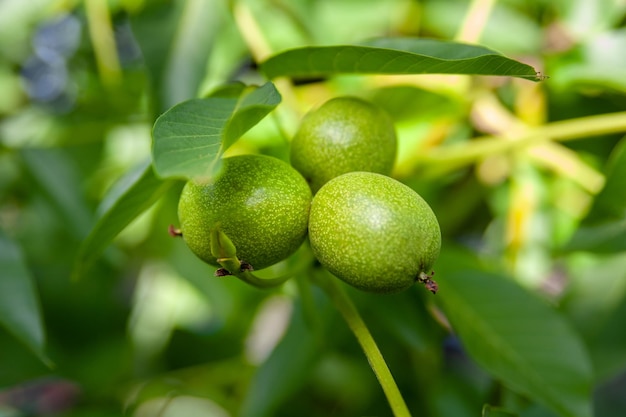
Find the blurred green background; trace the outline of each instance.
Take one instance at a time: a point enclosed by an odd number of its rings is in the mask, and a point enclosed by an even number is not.
[[[626,415],[626,178],[623,133],[599,134],[587,117],[626,110],[626,4],[619,0],[382,1],[366,0],[257,0],[253,1],[183,0],[0,0],[0,260],[0,416],[325,416],[390,415],[387,402],[356,341],[322,293],[312,288],[318,333],[306,322],[298,289],[291,281],[278,290],[263,292],[233,280],[213,278],[213,269],[195,258],[181,240],[171,239],[166,229],[177,222],[176,205],[182,183],[176,183],[148,210],[127,227],[80,280],[71,279],[78,248],[123,185],[150,160],[151,128],[157,116],[180,101],[205,95],[220,84],[234,80],[261,84],[255,62],[286,48],[308,45],[348,44],[376,36],[416,36],[478,43],[530,64],[551,78],[540,83],[494,77],[441,76],[342,76],[284,88],[280,123],[270,116],[246,134],[231,152],[259,152],[287,158],[287,139],[304,113],[327,99],[342,94],[362,95],[386,108],[396,121],[401,148],[394,175],[420,192],[437,213],[444,237],[443,259],[453,266],[466,250],[547,301],[567,319],[582,337],[594,367],[594,409],[597,416],[616,417]],[[350,291],[382,350],[412,412],[417,416],[478,416],[484,404],[500,405],[525,417],[554,416],[552,412],[510,389],[474,363],[450,329],[431,295],[419,288],[387,298]],[[491,135],[504,141],[527,129],[577,118],[581,119],[579,139],[481,154],[477,157],[437,160],[439,148]],[[298,255],[267,272],[271,275],[293,267],[301,260]]]

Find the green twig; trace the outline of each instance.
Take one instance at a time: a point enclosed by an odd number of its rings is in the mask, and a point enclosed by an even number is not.
[[[377,345],[355,306],[345,291],[338,283],[337,279],[326,274],[320,274],[319,278],[317,282],[324,290],[347,323],[349,327],[356,337],[364,352],[387,398],[393,413],[394,417],[410,417],[410,413],[390,371]]]
[[[223,267],[216,272],[216,276],[224,276],[231,275],[236,277],[248,284],[260,289],[270,289],[281,285],[289,279],[293,274],[289,274],[274,278],[262,278],[255,276],[252,272],[251,266],[241,262],[235,255],[230,257],[217,258],[218,263]]]
[[[241,280],[257,288],[262,289],[269,289],[274,288],[281,285],[289,279],[291,278],[291,274],[278,277],[274,278],[260,278],[256,276],[250,272],[244,270],[244,271],[232,274]]]
[[[479,138],[462,144],[442,147],[433,149],[419,158],[419,165],[448,165],[456,168],[466,165],[493,155],[509,152],[517,149],[536,145],[549,140],[564,141],[585,138],[600,135],[626,132],[626,112],[612,113],[585,117],[555,122],[528,130],[512,137],[490,136]]]
[[[274,52],[265,34],[262,29],[263,25],[258,21],[257,16],[253,11],[249,5],[243,2],[235,2],[232,8],[232,14],[236,25],[254,60],[259,63],[270,57]],[[272,80],[280,92],[282,100],[286,105],[284,106],[279,106],[272,112],[272,116],[283,139],[287,144],[294,133],[298,123],[302,116],[299,110],[298,101],[292,82],[286,78]]]
[[[272,278],[259,278],[252,273],[252,266],[241,261],[236,255],[236,248],[228,236],[217,227],[211,231],[210,238],[211,253],[222,267],[216,271],[216,276],[227,276],[232,275],[252,286],[262,289],[267,289],[277,287],[287,281],[293,274],[288,274],[280,277]]]

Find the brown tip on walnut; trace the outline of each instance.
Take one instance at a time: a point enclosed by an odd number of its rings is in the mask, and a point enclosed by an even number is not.
[[[434,294],[436,294],[438,291],[438,285],[434,280],[428,279],[424,281],[424,283],[425,287]]]
[[[223,277],[232,275],[229,271],[224,268],[220,268],[215,271],[214,276],[219,277]]]
[[[434,275],[434,271],[431,271],[430,275],[423,272],[420,272],[420,273],[417,280],[423,284],[426,288],[428,290],[435,294],[438,292],[438,285],[435,281],[431,279]]]
[[[241,264],[240,268],[241,272],[248,271],[254,271],[254,269],[251,264],[242,261]]]
[[[175,237],[182,237],[182,233],[180,229],[174,227],[174,226],[170,224],[168,227],[168,232],[170,236]]]

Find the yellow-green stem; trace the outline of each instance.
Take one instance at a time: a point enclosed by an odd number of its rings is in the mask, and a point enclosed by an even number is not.
[[[424,154],[419,160],[419,165],[434,164],[448,164],[458,166],[469,164],[489,156],[512,151],[519,148],[527,147],[551,140],[562,141],[578,139],[599,135],[626,132],[626,112],[613,113],[591,116],[555,122],[527,130],[514,137],[505,138],[497,136],[489,136],[480,138],[458,145],[436,148]]]
[[[280,277],[272,278],[261,278],[256,276],[248,271],[242,271],[234,274],[237,278],[257,288],[262,289],[268,289],[275,288],[281,285],[289,279],[291,278],[291,275],[285,275]]]
[[[236,255],[237,250],[234,244],[226,234],[218,228],[211,230],[210,238],[211,254],[216,258],[218,263],[222,266],[222,270],[216,272],[216,276],[232,275],[249,284],[257,288],[266,289],[276,287],[282,284],[292,276],[290,275],[274,278],[260,278],[252,274],[252,266],[242,263]]]
[[[497,0],[473,0],[470,4],[462,24],[455,38],[457,40],[463,42],[474,43],[478,42]]]
[[[361,346],[387,398],[393,413],[394,417],[410,417],[410,413],[390,371],[376,343],[352,301],[347,294],[334,277],[322,274],[319,278],[318,283],[324,290],[331,300],[333,304],[341,314]]]
[[[248,4],[241,2],[234,2],[232,8],[232,12],[234,20],[244,41],[247,45],[253,58],[259,63],[268,58],[274,53],[262,29],[262,25],[257,20],[255,15]],[[287,141],[294,134],[293,130],[302,116],[298,111],[299,107],[292,83],[288,78],[280,78],[273,81],[280,92],[283,102],[287,104],[286,106],[278,106],[272,115],[283,138]]]
[[[111,19],[108,6],[106,0],[87,0],[85,3],[85,9],[89,25],[88,26],[95,55],[99,74],[103,82],[108,85],[114,85],[119,83],[122,75],[119,60],[116,49]]]

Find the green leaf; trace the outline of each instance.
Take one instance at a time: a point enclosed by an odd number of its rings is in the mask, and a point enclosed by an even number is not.
[[[43,194],[47,196],[63,217],[68,229],[79,239],[85,235],[92,221],[92,216],[82,193],[81,174],[76,168],[74,162],[67,153],[57,148],[41,149],[22,149],[21,154],[26,167],[32,176],[41,187]]]
[[[626,367],[626,333],[615,330],[622,327],[626,319],[626,297],[622,297],[619,303],[610,313],[595,329],[594,334],[589,337],[588,344],[590,352],[594,361],[594,369],[596,372],[596,379],[600,381],[607,380],[616,376],[623,372]]]
[[[477,264],[449,254],[438,260],[438,271],[440,290],[437,295],[443,303],[447,316],[468,352],[481,366],[513,389],[550,408],[565,417],[591,417],[591,392],[592,370],[588,356],[579,337],[555,310],[511,280],[497,274],[481,270]]]
[[[626,332],[616,332],[615,329],[621,328],[626,319],[626,251],[609,255],[600,255],[593,253],[579,253],[568,256],[567,261],[568,290],[558,306],[576,327],[583,338],[588,349],[593,365],[595,381],[599,382],[608,380],[626,369]]]
[[[598,253],[614,253],[626,250],[626,218],[622,219],[612,220],[597,224],[582,226],[577,230],[565,247],[565,251],[590,251]]]
[[[32,278],[24,260],[21,250],[17,244],[10,239],[0,229],[0,269],[2,273],[0,277],[0,323],[19,340],[23,343],[43,362],[49,366],[53,365],[44,352],[45,342],[45,337],[37,291]]]
[[[614,253],[626,250],[626,195],[623,191],[624,187],[624,178],[626,178],[626,138],[620,141],[611,154],[605,170],[606,180],[605,185],[595,198],[591,210],[565,247],[564,251],[591,251],[599,253]]]
[[[260,87],[247,87],[242,84],[233,84],[222,88],[207,98],[188,100],[173,107],[156,120],[153,130],[153,156],[155,169],[158,175],[165,178],[170,177],[190,178],[211,175],[224,151],[275,108],[281,101],[280,95],[272,83],[267,83]]]
[[[482,412],[482,417],[517,417],[518,415],[517,413],[511,412],[498,407],[494,407],[488,404],[484,404]]]
[[[606,180],[605,185],[596,197],[592,208],[586,219],[586,224],[599,219],[619,219],[626,215],[626,194],[623,192],[626,178],[626,138],[623,138],[613,150],[610,156],[605,170]]]
[[[246,132],[260,121],[280,103],[281,97],[275,87],[272,83],[267,83],[260,87],[252,89],[249,93],[245,93],[241,96],[241,100],[237,106],[225,129],[223,149],[226,150],[233,144]]]
[[[163,181],[155,177],[152,167],[147,163],[130,172],[112,189],[107,197],[103,200],[101,214],[95,225],[79,249],[73,273],[74,279],[78,279],[85,273],[87,269],[100,255],[115,237],[129,224],[142,213],[154,204],[174,183],[173,181]]]
[[[536,81],[542,79],[532,67],[509,58],[485,47],[437,40],[406,38],[381,38],[358,45],[304,47],[285,51],[271,57],[260,65],[261,71],[269,78],[284,76],[299,78],[327,76],[341,74],[424,74],[429,73],[510,76]]]
[[[203,86],[205,77],[218,71],[223,75],[224,67],[229,70],[236,65],[241,58],[241,41],[234,41],[226,3],[213,1],[193,0],[180,2],[146,2],[141,7],[141,13],[129,13],[134,36],[141,50],[142,55],[154,92],[151,96],[157,114],[179,102],[198,96]],[[224,43],[228,44],[230,55],[216,56],[216,48]]]

